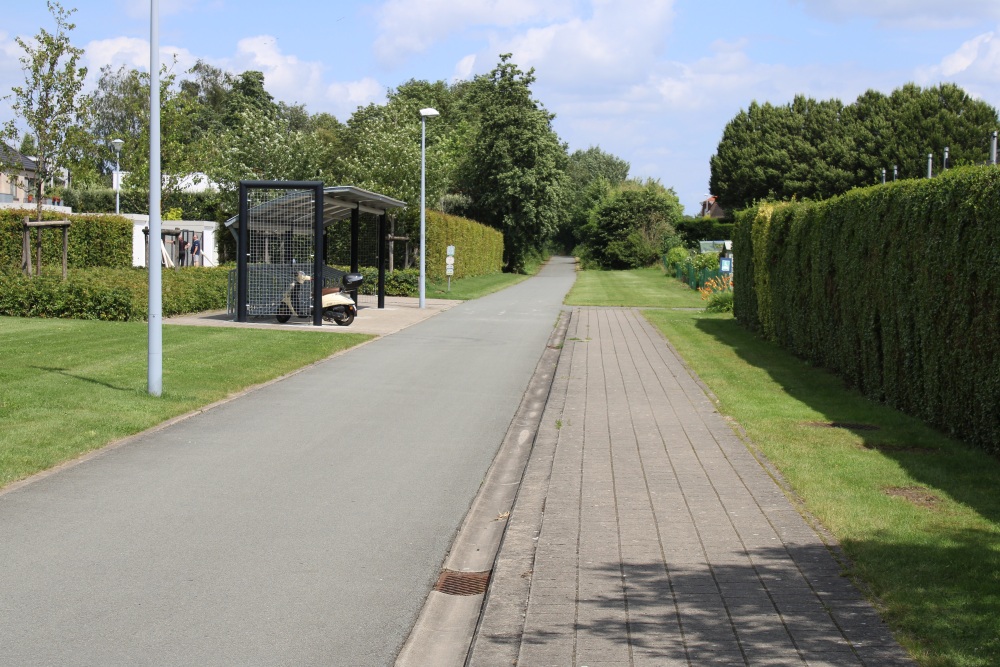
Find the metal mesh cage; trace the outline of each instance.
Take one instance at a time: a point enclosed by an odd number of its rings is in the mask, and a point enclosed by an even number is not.
[[[315,252],[315,204],[313,191],[255,188],[248,191],[248,228],[249,244],[247,262],[248,287],[247,302],[247,315],[256,316],[276,315],[282,300],[295,282],[299,272],[312,277]],[[301,313],[308,313],[312,305],[310,290],[297,290],[298,294],[309,301],[295,305],[302,308]]]

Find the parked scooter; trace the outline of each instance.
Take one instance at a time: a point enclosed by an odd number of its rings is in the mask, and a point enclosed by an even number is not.
[[[340,326],[348,326],[353,322],[357,314],[357,307],[348,292],[359,288],[364,280],[363,274],[349,273],[343,276],[340,287],[324,288],[322,292],[322,312],[324,320],[331,321]],[[299,271],[283,297],[278,309],[276,318],[279,323],[287,323],[291,317],[309,317],[313,314],[310,305],[312,290],[311,277]]]

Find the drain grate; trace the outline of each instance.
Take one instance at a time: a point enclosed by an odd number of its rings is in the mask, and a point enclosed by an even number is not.
[[[446,594],[466,596],[482,594],[486,591],[491,573],[491,571],[477,572],[461,572],[444,569],[433,589]]]

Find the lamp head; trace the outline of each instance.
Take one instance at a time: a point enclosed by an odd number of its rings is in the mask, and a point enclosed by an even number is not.
[[[420,115],[425,118],[430,117],[436,117],[441,114],[435,109],[431,108],[425,108],[420,110]]]
[[[124,143],[124,140],[116,138],[111,141],[112,146],[117,155],[119,154]]]

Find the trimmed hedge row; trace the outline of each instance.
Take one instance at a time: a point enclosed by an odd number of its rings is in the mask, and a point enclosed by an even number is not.
[[[1000,280],[1000,168],[955,169],[936,179],[908,180],[857,190],[819,203],[767,204],[738,214],[734,246],[737,281],[734,310],[739,321],[814,363],[833,369],[871,398],[887,403],[991,451],[1000,452]]]
[[[501,273],[503,265],[503,235],[499,230],[468,219],[439,212],[428,210],[426,214],[426,273],[428,280],[441,281],[446,279],[446,250],[449,245],[455,246],[455,268],[453,278],[460,278]]]
[[[102,268],[70,271],[67,281],[61,279],[61,270],[43,267],[42,276],[27,277],[17,270],[0,270],[0,315],[9,316],[85,319],[111,321],[144,321],[148,313],[148,272],[143,268],[114,269]],[[225,308],[228,271],[230,267],[187,267],[179,271],[168,270],[162,271],[162,313],[165,317],[186,313]]]
[[[43,211],[43,220],[71,220],[68,238],[68,264],[70,268],[101,267],[130,267],[132,263],[133,225],[131,221],[115,215],[80,215]],[[35,209],[0,209],[0,267],[20,267],[22,259],[23,220],[26,215],[32,220],[36,219]],[[42,267],[57,265],[61,267],[62,257],[62,232],[58,229],[45,229],[42,233]],[[37,229],[31,232],[32,256],[36,253]]]

